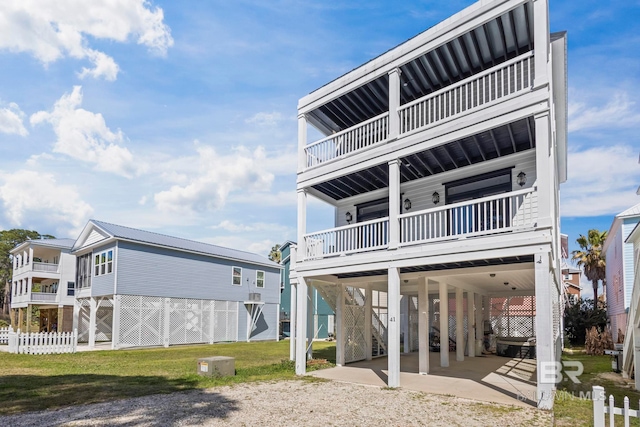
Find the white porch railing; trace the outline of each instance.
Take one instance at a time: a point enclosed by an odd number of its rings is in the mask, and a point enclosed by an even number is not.
[[[484,235],[533,226],[537,218],[537,193],[534,188],[530,188],[470,201],[451,204],[437,208],[399,215],[401,232],[400,245],[405,245],[464,237]]]
[[[388,244],[389,232],[388,226],[389,222],[389,217],[377,219],[363,222],[308,234],[304,235],[306,251],[305,259],[321,258],[325,256],[337,255],[381,249],[386,248]]]
[[[31,300],[33,301],[46,302],[56,302],[57,298],[57,291],[56,293],[36,292],[32,292],[31,295]]]
[[[329,136],[306,146],[305,150],[307,162],[306,166],[310,168],[340,157],[377,144],[386,141],[388,137],[388,111],[355,126]]]
[[[59,264],[46,263],[40,262],[33,262],[32,269],[33,271],[42,272],[46,272],[57,273],[58,271]]]
[[[533,52],[526,53],[466,79],[402,106],[398,109],[401,135],[415,130],[429,127],[461,114],[495,103],[510,95],[529,90],[532,86],[534,65]]]
[[[630,418],[640,418],[640,410],[633,410],[629,408],[629,398],[625,396],[623,403],[623,408],[615,407],[613,394],[609,396],[609,405],[605,406],[606,397],[604,388],[600,386],[593,386],[592,389],[593,411],[594,419],[594,427],[605,427],[605,425],[612,427],[616,426],[615,419],[615,415],[620,415],[624,417],[624,425],[629,426],[630,422]],[[606,424],[605,414],[609,414],[609,422]]]
[[[19,354],[50,354],[73,353],[77,352],[77,329],[72,332],[62,332],[58,333],[54,332],[42,333],[21,333],[19,329],[17,332],[9,331],[8,336],[9,352]]]

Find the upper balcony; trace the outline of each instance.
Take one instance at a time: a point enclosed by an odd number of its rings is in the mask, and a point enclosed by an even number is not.
[[[312,175],[331,171],[335,162],[355,157],[355,162],[370,158],[362,153],[379,153],[378,147],[409,139],[416,134],[421,142],[432,138],[434,132],[423,133],[452,122],[468,126],[469,119],[461,120],[465,117],[532,92],[536,72],[540,72],[534,48],[533,23],[534,12],[532,2],[493,2],[491,10],[479,10],[451,20],[449,28],[443,24],[430,29],[321,88],[300,100],[299,109],[304,125],[300,133],[300,149],[299,172],[323,170]],[[306,123],[312,124],[325,137],[307,144]],[[392,149],[398,149],[401,144],[395,144]]]

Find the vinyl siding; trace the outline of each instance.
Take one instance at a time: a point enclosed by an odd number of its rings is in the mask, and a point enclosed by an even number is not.
[[[622,243],[623,245],[622,268],[624,280],[624,294],[625,308],[627,309],[630,307],[631,297],[633,289],[634,277],[634,261],[633,257],[634,253],[633,243]],[[622,234],[622,242],[626,241],[626,240],[640,220],[639,216],[634,218],[625,218],[621,226]]]
[[[607,285],[606,289],[607,297],[607,308],[609,316],[612,318],[624,312],[624,292],[622,270],[622,232],[619,227],[616,233],[613,237],[613,241],[608,247],[605,256],[607,262],[606,267],[606,275]]]
[[[512,167],[512,187],[513,191],[522,189],[516,182],[516,176],[522,171],[527,175],[527,181],[523,189],[534,187],[536,179],[535,150],[530,150],[514,156],[508,156],[455,170],[442,173],[429,177],[403,183],[401,186],[402,200],[409,198],[411,202],[411,212],[443,206],[445,202],[445,183],[468,177],[482,174],[496,170]],[[346,219],[346,212],[350,212],[353,217],[352,223],[356,221],[357,214],[356,204],[388,197],[388,189],[383,189],[346,199],[337,205],[335,223],[337,227],[347,225]],[[440,202],[435,206],[432,201],[433,192],[438,192],[440,196]]]
[[[276,304],[279,302],[280,274],[279,269],[270,268],[188,253],[134,243],[120,241],[118,245],[117,261],[118,281],[118,294],[127,295],[143,295],[165,297],[208,299],[234,301],[246,301],[250,293],[259,292],[263,302]],[[242,286],[232,286],[232,266],[242,267]],[[256,270],[265,271],[265,287],[261,289],[255,288]],[[240,327],[239,332],[247,329]]]
[[[91,292],[91,296],[102,296],[111,295],[114,293],[115,265],[112,273],[96,276],[95,275],[95,255],[99,254],[110,249],[114,251],[114,261],[116,252],[115,244],[111,244],[109,245],[101,246],[94,249],[91,258],[91,275],[92,273]]]

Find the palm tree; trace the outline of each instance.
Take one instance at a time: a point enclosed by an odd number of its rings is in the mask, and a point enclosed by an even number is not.
[[[268,256],[269,259],[279,264],[281,261],[281,257],[280,246],[281,245],[277,244],[272,247],[272,248]]]
[[[596,229],[590,229],[587,237],[580,235],[576,241],[581,249],[572,251],[572,259],[577,262],[577,267],[582,267],[586,278],[592,282],[594,294],[594,307],[598,299],[597,290],[599,280],[603,280],[603,294],[606,283],[605,268],[606,264],[604,256],[602,253],[602,247],[607,236],[607,231],[601,232]]]

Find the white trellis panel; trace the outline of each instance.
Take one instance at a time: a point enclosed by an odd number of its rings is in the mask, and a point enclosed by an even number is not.
[[[159,297],[153,297],[122,295],[120,309],[120,341],[117,346],[154,346],[163,344],[163,299]]]
[[[80,309],[78,315],[78,342],[88,342],[89,334],[89,325],[90,307],[90,303],[89,299],[78,299],[76,303],[80,305]]]
[[[96,332],[95,341],[111,341],[112,337],[113,313],[113,303],[111,299],[107,298],[103,298],[98,301],[99,305],[96,311]]]
[[[345,304],[343,314],[344,320],[344,341],[345,363],[355,362],[366,358],[366,349],[367,341],[365,335],[365,312],[364,301],[361,301],[357,298],[353,298],[354,291],[345,286]]]
[[[233,341],[237,341],[238,337],[238,303],[230,301],[215,301],[214,312],[214,342]]]

